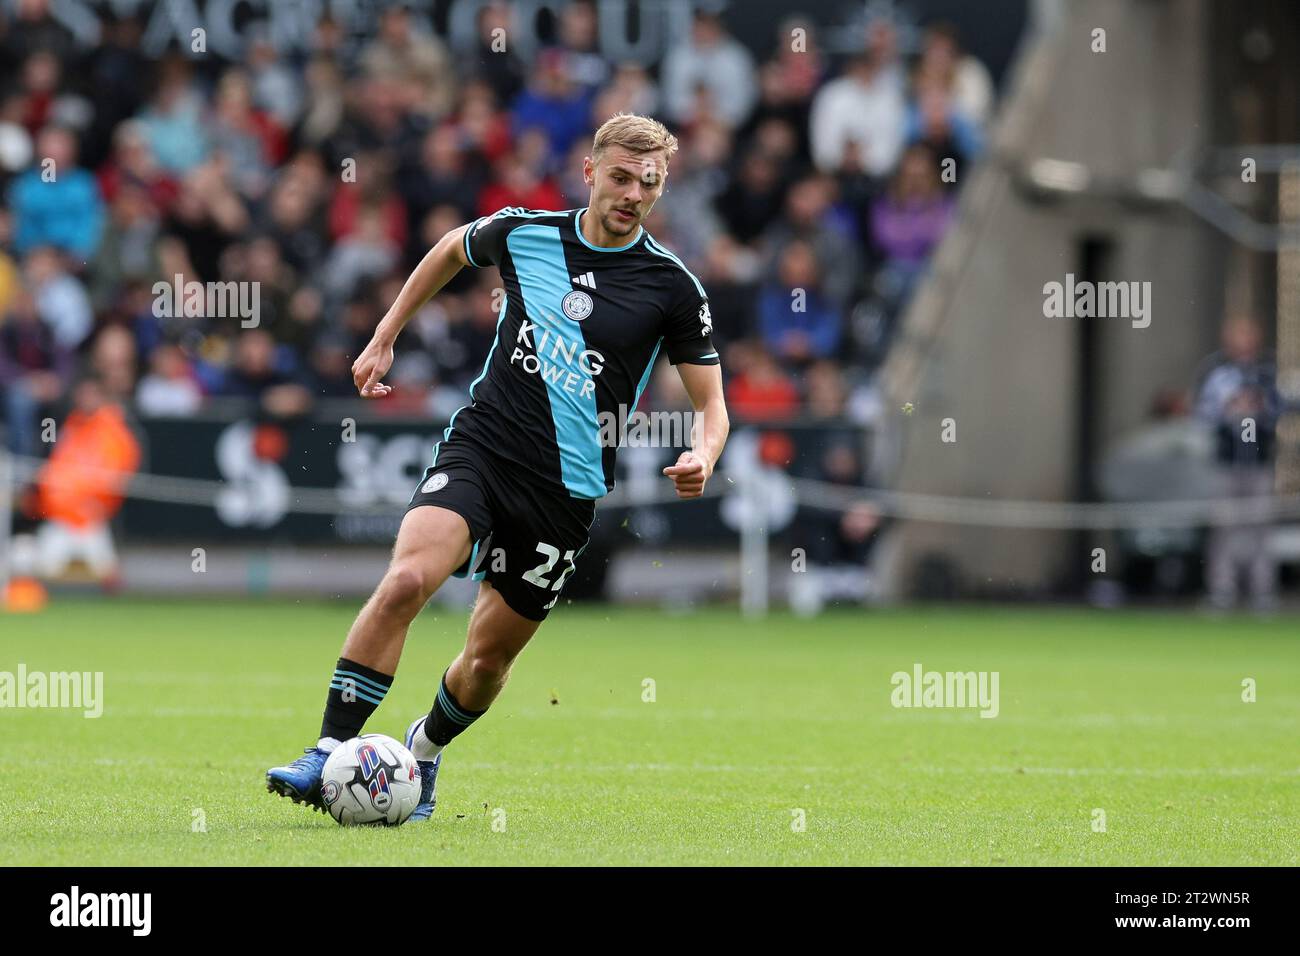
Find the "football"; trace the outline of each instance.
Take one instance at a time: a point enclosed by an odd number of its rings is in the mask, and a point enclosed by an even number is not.
[[[421,787],[421,776],[415,759],[409,750],[395,739],[381,734],[365,734],[342,743],[331,753],[324,766],[321,788],[322,799],[331,816],[342,826],[365,825],[399,826],[409,818],[417,805]]]

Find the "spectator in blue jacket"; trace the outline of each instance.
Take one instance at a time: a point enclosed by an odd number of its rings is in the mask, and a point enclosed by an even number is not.
[[[561,49],[546,49],[539,55],[529,88],[518,96],[512,106],[512,126],[516,137],[531,128],[540,128],[548,137],[550,162],[554,165],[562,161],[572,142],[590,128],[591,94],[571,81],[566,68],[566,54]]]
[[[812,246],[804,240],[794,240],[780,253],[777,279],[765,285],[760,293],[758,307],[760,333],[767,349],[786,363],[803,363],[814,359],[831,357],[840,343],[840,313],[821,287],[821,277]]]
[[[21,256],[39,246],[52,246],[63,250],[84,264],[93,257],[99,245],[104,222],[104,206],[97,180],[90,172],[76,167],[77,140],[71,131],[58,127],[46,127],[39,135],[35,165],[16,178],[10,187],[8,202],[15,215],[14,248]]]

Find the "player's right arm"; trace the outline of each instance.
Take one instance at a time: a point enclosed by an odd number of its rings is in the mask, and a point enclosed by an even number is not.
[[[379,323],[369,343],[352,366],[354,382],[363,398],[379,398],[391,393],[391,387],[381,383],[380,378],[387,373],[394,360],[394,344],[398,335],[419,307],[446,285],[464,266],[469,265],[465,249],[465,234],[474,224],[464,225],[445,234],[426,255],[411,274],[393,304]]]

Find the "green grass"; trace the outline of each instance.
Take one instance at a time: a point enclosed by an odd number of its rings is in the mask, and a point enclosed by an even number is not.
[[[104,671],[106,707],[99,720],[66,710],[0,710],[0,864],[584,864],[1297,865],[1300,824],[1300,635],[1296,621],[1035,609],[909,610],[751,623],[724,609],[674,617],[652,611],[573,607],[559,609],[517,663],[511,682],[487,716],[447,749],[433,822],[390,830],[347,830],[263,790],[263,770],[293,757],[317,731],[324,689],[355,604],[117,601],[57,601],[41,615],[0,617],[0,671]],[[428,708],[439,674],[460,647],[465,617],[431,608],[415,623],[397,683],[367,729],[398,736],[413,715]],[[1000,715],[982,720],[975,711],[894,709],[889,677],[916,662],[928,669],[1000,672]],[[1258,701],[1242,702],[1241,681],[1257,681]],[[1106,811],[1106,833],[1092,832],[1093,808]],[[641,700],[646,677],[656,681],[656,701]],[[792,831],[793,810],[805,811],[806,831]],[[195,810],[203,810],[207,832],[192,832]],[[497,808],[506,811],[504,833],[491,826]]]

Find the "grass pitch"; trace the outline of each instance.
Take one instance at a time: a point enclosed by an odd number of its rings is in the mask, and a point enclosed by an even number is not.
[[[103,671],[105,708],[98,720],[70,710],[0,709],[0,864],[123,865],[580,864],[1297,865],[1300,824],[1300,620],[1198,617],[1192,614],[972,608],[831,614],[809,622],[780,615],[753,624],[724,609],[674,616],[651,611],[572,606],[558,609],[517,663],[510,684],[487,716],[447,748],[433,821],[389,830],[347,829],[263,790],[264,770],[293,757],[316,736],[327,680],[358,603],[207,602],[61,601],[35,616],[0,616],[0,671]],[[395,687],[366,729],[395,735],[430,705],[439,675],[461,646],[466,616],[430,608],[416,621]],[[890,675],[919,663],[928,671],[999,671],[1000,714],[983,720],[975,710],[894,708]],[[1246,677],[1256,682],[1256,702],[1241,699]]]

